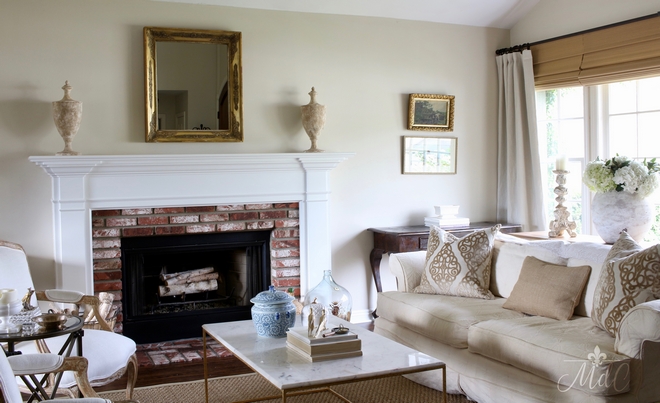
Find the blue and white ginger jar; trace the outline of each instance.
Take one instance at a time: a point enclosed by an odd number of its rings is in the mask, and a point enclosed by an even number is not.
[[[268,291],[263,291],[249,301],[255,305],[251,308],[252,319],[256,329],[257,334],[260,336],[276,338],[282,337],[286,337],[286,333],[289,328],[294,326],[296,317],[296,310],[295,306],[292,302],[295,298],[282,291],[277,291],[271,284]]]

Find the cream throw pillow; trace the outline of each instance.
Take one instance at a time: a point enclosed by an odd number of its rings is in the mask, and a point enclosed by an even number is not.
[[[594,294],[594,299],[592,319],[596,325],[607,332],[612,336],[616,337],[622,318],[630,309],[639,304],[660,298],[660,244],[643,250],[627,233],[622,232],[619,239],[614,243],[601,271],[599,281]]]
[[[428,243],[424,272],[419,286],[414,289],[414,293],[447,295],[487,299],[494,299],[493,294],[489,291],[491,262],[494,239],[501,226],[499,224],[489,229],[476,231],[462,238],[458,238],[452,234],[434,226],[431,227]]]
[[[528,314],[563,320],[567,320],[571,318],[578,303],[592,268],[588,265],[584,266],[571,267],[557,265],[540,260],[532,256],[527,256],[524,261],[519,277],[507,301],[503,304],[503,308],[509,309]]]

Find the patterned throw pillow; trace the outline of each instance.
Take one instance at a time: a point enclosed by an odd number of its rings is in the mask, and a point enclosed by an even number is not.
[[[623,317],[630,309],[639,304],[660,298],[660,244],[643,250],[627,233],[622,232],[619,239],[615,242],[605,261],[594,296],[592,319],[596,325],[615,337]]]
[[[499,224],[489,229],[477,231],[462,238],[457,237],[435,226],[431,227],[428,243],[424,274],[421,279],[420,285],[414,289],[414,293],[448,295],[487,299],[494,299],[493,294],[489,291],[491,261],[494,238],[501,226]]]

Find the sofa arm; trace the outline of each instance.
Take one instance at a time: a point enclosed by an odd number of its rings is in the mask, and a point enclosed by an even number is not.
[[[414,288],[418,286],[421,280],[421,277],[424,272],[424,268],[426,256],[426,251],[417,251],[415,252],[409,252],[393,254],[390,254],[389,259],[389,267],[391,272],[397,279],[397,290],[403,292],[412,292]]]
[[[623,318],[616,336],[615,343],[615,348],[617,352],[633,358],[641,358],[640,354],[642,347],[644,341],[660,342],[660,300],[655,300],[644,303],[638,305],[629,310]]]

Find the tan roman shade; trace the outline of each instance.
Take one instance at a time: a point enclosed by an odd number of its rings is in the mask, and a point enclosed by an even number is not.
[[[592,85],[660,75],[660,14],[655,16],[570,36],[535,44],[530,47],[534,62],[535,88],[544,89],[583,85]]]

